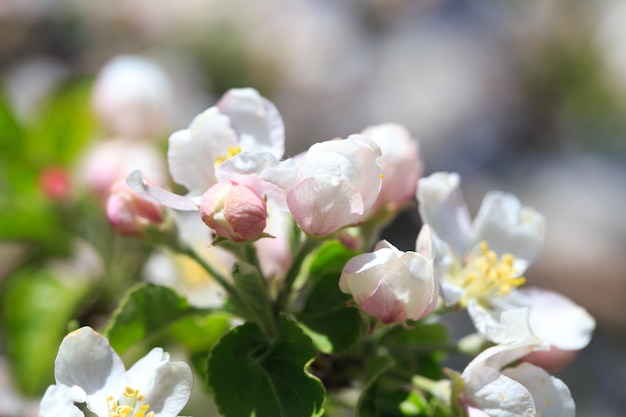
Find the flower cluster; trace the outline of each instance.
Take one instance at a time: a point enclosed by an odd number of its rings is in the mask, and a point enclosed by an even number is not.
[[[108,335],[135,329],[157,332],[185,316],[214,318],[215,310],[231,318],[222,335],[200,352],[208,356],[208,367],[201,365],[219,412],[225,416],[322,415],[336,409],[345,390],[357,390],[359,400],[350,404],[361,415],[384,415],[386,407],[393,407],[396,415],[478,416],[574,416],[574,403],[566,384],[549,374],[567,365],[589,341],[596,322],[583,308],[561,295],[537,288],[526,288],[524,274],[540,252],[545,232],[545,218],[509,193],[487,193],[473,222],[461,193],[459,174],[438,172],[424,178],[418,144],[403,126],[392,124],[374,125],[348,137],[315,143],[303,154],[284,159],[284,125],[276,106],[251,88],[229,90],[215,105],[194,118],[189,127],[171,134],[167,156],[171,178],[188,192],[178,195],[134,172],[111,189],[107,205],[109,221],[120,234],[146,240],[187,256],[212,277],[225,299],[206,312],[206,304],[174,284],[177,294],[163,288],[143,286],[132,291],[106,326]],[[56,385],[49,388],[41,403],[41,415],[156,416],[177,415],[189,396],[191,372],[185,364],[171,363],[161,349],[155,349],[126,372],[105,338],[84,327],[66,337],[56,358]],[[400,211],[416,205],[423,224],[412,251],[403,251],[379,236]],[[470,349],[446,336],[445,313],[467,309],[480,342]],[[461,350],[472,355],[464,371],[444,370],[446,352]],[[197,334],[175,333],[185,346],[196,346],[208,328],[192,327]],[[158,314],[138,298],[161,301]],[[207,231],[205,240],[197,239],[191,229]]]

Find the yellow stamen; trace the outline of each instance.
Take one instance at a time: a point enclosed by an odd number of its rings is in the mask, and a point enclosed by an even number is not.
[[[240,146],[232,147],[228,146],[230,147],[227,147],[227,152],[223,155],[216,158],[215,163],[215,167],[219,166],[220,165],[227,160],[238,154],[242,152],[242,150]]]
[[[480,301],[487,302],[491,298],[495,296],[506,296],[515,288],[525,283],[525,277],[517,275],[518,271],[514,267],[515,259],[513,255],[508,253],[503,255],[499,258],[495,252],[489,249],[487,242],[484,241],[479,244],[479,253],[471,256],[461,272],[456,278],[457,283],[465,290],[465,296],[460,302],[466,306],[469,299],[476,299]]]
[[[113,396],[108,396],[106,400],[108,407],[108,417],[154,417],[154,412],[151,412],[146,415],[146,411],[151,407],[147,404],[140,405],[139,403],[144,401],[144,395],[139,393],[139,391],[127,386],[122,395],[122,403],[113,400]]]

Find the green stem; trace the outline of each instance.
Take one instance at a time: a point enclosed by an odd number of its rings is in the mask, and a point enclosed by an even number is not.
[[[216,270],[202,257],[192,248],[188,246],[183,246],[176,249],[180,253],[188,256],[194,260],[207,272],[227,291],[230,296],[236,300],[239,298],[237,293],[234,287],[230,284],[226,278]]]
[[[291,292],[295,281],[300,271],[303,262],[307,255],[311,253],[315,248],[321,244],[323,240],[314,237],[307,234],[305,238],[301,243],[296,252],[290,267],[285,276],[281,290],[276,301],[276,310],[278,312],[283,310]]]

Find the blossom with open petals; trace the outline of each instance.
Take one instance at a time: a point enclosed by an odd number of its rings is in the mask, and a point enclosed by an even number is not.
[[[217,104],[195,117],[188,128],[173,133],[169,138],[168,157],[169,169],[174,181],[186,187],[191,195],[199,196],[216,182],[215,167],[240,153],[251,152],[268,152],[279,160],[284,154],[284,127],[282,119],[274,104],[262,96],[254,89],[230,89]]]
[[[87,326],[68,334],[61,343],[55,362],[55,385],[51,385],[46,391],[40,403],[40,417],[82,417],[89,412],[99,417],[109,417],[113,415],[157,417],[176,417],[188,401],[192,386],[192,373],[190,367],[182,362],[169,362],[169,355],[160,348],[155,348],[126,371],[120,358],[111,347],[107,339]]]
[[[308,150],[298,169],[298,183],[287,193],[287,204],[297,224],[307,233],[320,236],[332,233],[345,226],[355,224],[361,221],[374,204],[380,189],[382,172],[378,162],[380,155],[380,149],[375,143],[361,135],[352,135],[346,139],[331,140],[314,144]]]
[[[439,240],[439,267],[446,304],[452,305],[460,302],[466,305],[469,299],[475,298],[487,302],[493,297],[507,296],[512,290],[524,283],[523,274],[537,256],[543,243],[545,231],[545,221],[542,215],[530,207],[522,206],[514,195],[496,191],[488,193],[484,198],[478,214],[472,222],[460,189],[460,179],[458,174],[440,172],[420,179],[417,194],[419,209],[423,222],[431,226]]]
[[[542,347],[530,338],[513,343],[497,345],[483,351],[469,363],[462,374],[464,385],[461,400],[470,416],[513,417],[573,417],[575,413],[575,405],[568,387],[559,379],[552,376],[541,368],[528,363],[523,363],[514,367],[506,367],[511,363]]]
[[[417,320],[429,314],[436,305],[439,288],[433,265],[433,239],[429,227],[425,226],[418,237],[416,244],[416,252],[402,252],[386,241],[380,241],[376,246],[374,252],[359,255],[353,258],[345,265],[340,278],[339,285],[342,292],[352,295],[363,311],[377,318],[385,324],[403,321],[408,319]]]

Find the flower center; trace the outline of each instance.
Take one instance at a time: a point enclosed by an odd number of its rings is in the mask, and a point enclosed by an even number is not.
[[[488,302],[491,297],[498,296],[502,297],[507,295],[515,288],[525,283],[525,277],[518,275],[517,271],[514,267],[515,257],[511,254],[507,253],[498,258],[497,254],[493,251],[489,250],[487,242],[484,241],[479,244],[479,254],[471,256],[461,273],[460,280],[460,285],[464,288],[466,295],[461,301],[465,306],[470,298],[477,299],[482,302]]]
[[[146,414],[146,411],[151,407],[147,404],[141,404],[145,398],[139,391],[127,386],[124,391],[123,395],[119,402],[115,401],[112,396],[107,397],[107,402],[109,410],[108,413],[108,417],[154,417],[154,412],[152,411]]]
[[[217,157],[215,161],[215,167],[219,166],[220,165],[227,160],[238,154],[242,152],[242,150],[240,146],[232,147],[228,146],[230,147],[227,147],[227,152],[223,155]]]

